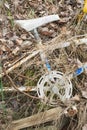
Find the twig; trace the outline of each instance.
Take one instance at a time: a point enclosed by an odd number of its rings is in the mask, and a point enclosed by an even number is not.
[[[7,74],[6,73],[4,69],[4,72],[7,77],[14,88],[21,93],[31,98],[36,99],[40,99],[40,98],[33,96],[24,92],[19,90],[12,80],[10,76]]]
[[[11,67],[7,70],[6,71],[6,75],[7,74],[13,70],[21,65],[30,59],[37,55],[40,51],[38,50],[39,51],[35,51],[30,55],[24,58]],[[1,73],[0,76],[0,78],[4,76],[5,74],[3,73]]]
[[[13,70],[21,65],[30,59],[38,54],[41,50],[43,47],[44,52],[45,50],[46,52],[55,50],[55,49],[67,47],[71,44],[72,44],[71,40],[70,42],[69,39],[65,42],[58,42],[58,38],[57,37],[53,39],[49,42],[46,43],[48,44],[46,45],[41,45],[43,46],[39,47],[39,50],[35,51],[30,55],[24,58],[16,63],[7,70],[6,71],[6,75],[7,74]],[[72,37],[72,40],[75,44],[77,46],[81,44],[86,44],[87,46],[87,38],[78,39],[74,39],[74,41]],[[1,73],[0,76],[0,78],[4,76],[5,74],[3,73]],[[52,43],[50,44],[47,43]]]

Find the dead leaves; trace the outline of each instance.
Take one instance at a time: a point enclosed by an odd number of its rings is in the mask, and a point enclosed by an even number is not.
[[[81,91],[82,92],[82,96],[87,99],[87,88],[86,87],[84,91],[83,90]],[[87,87],[87,86],[86,86]]]
[[[0,7],[5,9],[1,10],[2,14],[0,14],[0,28],[1,26],[0,33],[0,60],[2,60],[3,66],[7,69],[7,73],[13,74],[12,75],[12,77],[15,82],[20,78],[19,75],[20,73],[23,78],[22,77],[24,83],[25,82],[25,78],[29,80],[30,80],[28,76],[26,78],[23,72],[24,70],[28,68],[30,64],[36,64],[36,66],[39,66],[40,72],[40,74],[45,73],[39,56],[39,52],[34,51],[39,47],[36,47],[35,39],[33,33],[28,33],[21,29],[17,27],[11,25],[11,22],[14,22],[14,19],[30,19],[48,15],[51,14],[59,14],[61,19],[60,21],[54,22],[39,28],[39,32],[42,39],[42,42],[44,42],[43,49],[46,50],[46,47],[48,47],[46,51],[50,53],[50,55],[47,53],[48,58],[50,63],[51,63],[52,69],[59,69],[62,71],[67,72],[65,71],[71,72],[77,68],[82,66],[86,61],[87,63],[87,46],[86,48],[87,42],[87,38],[82,39],[84,38],[79,39],[79,38],[72,40],[72,39],[67,42],[64,42],[68,39],[72,38],[73,34],[75,37],[76,35],[75,29],[76,23],[73,22],[72,27],[70,26],[71,22],[75,16],[79,8],[81,8],[82,4],[82,0],[71,1],[67,0],[62,3],[63,4],[59,3],[60,1],[55,0],[52,2],[48,0],[43,1],[43,0],[12,0],[8,0],[10,1],[5,1],[4,5],[0,1]],[[85,68],[85,72],[80,76],[73,80],[77,83],[72,86],[76,87],[78,89],[74,89],[74,93],[70,101],[70,103],[79,104],[81,103],[83,99],[87,100],[87,68]],[[73,115],[78,115],[78,113],[77,109],[76,109],[71,108],[67,110],[67,114],[71,117],[75,116]],[[87,125],[84,121],[84,123],[82,126],[82,130],[86,130],[87,129]],[[83,112],[85,109],[85,105],[83,104],[79,109],[83,108]],[[62,53],[65,52],[60,48],[65,46],[65,49],[66,53]],[[82,95],[79,94],[78,90],[79,88]],[[30,60],[31,57],[35,57],[34,59]],[[56,54],[52,53],[55,50]],[[74,61],[74,59],[77,59],[77,62]],[[24,64],[23,69],[22,67],[22,63]],[[34,74],[33,74],[34,79],[36,78]],[[79,120],[78,124],[82,123]],[[56,38],[52,40],[55,36],[57,36]],[[83,44],[84,41],[84,46],[79,44]],[[82,33],[82,28],[81,30],[81,35]],[[84,29],[85,32],[85,26],[83,29]],[[22,83],[23,86],[25,84],[23,83]],[[81,117],[79,116],[78,120]],[[6,82],[5,85],[7,85]],[[83,114],[86,115],[86,113]],[[46,41],[51,41],[49,42]],[[15,74],[16,71],[16,76]],[[82,117],[83,113],[81,116]],[[74,23],[74,27],[73,26]]]

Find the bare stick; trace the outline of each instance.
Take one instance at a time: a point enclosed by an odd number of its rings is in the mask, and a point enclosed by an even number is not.
[[[15,89],[25,95],[31,98],[36,99],[40,99],[40,98],[33,96],[23,91],[20,91],[16,85],[14,83],[9,75],[5,73],[5,69],[4,72],[12,85],[14,88]]]
[[[59,119],[60,119],[60,118],[62,114],[63,109],[60,107],[56,107],[58,108],[54,108],[44,112],[39,113],[29,117],[25,118],[15,121],[12,122],[10,127],[9,130],[18,130],[28,127],[38,125],[46,122],[53,121]]]
[[[21,65],[30,59],[37,55],[40,51],[38,50],[39,51],[35,51],[30,55],[24,58],[18,62],[13,66],[11,67],[7,70],[6,71],[6,75],[7,74],[13,70]],[[1,73],[0,76],[0,78],[4,76],[5,74],[3,73]]]

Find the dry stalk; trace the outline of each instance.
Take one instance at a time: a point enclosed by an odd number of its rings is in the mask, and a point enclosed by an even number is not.
[[[30,59],[37,55],[40,51],[34,51],[32,54],[26,57],[19,61],[14,65],[7,70],[6,71],[6,75],[7,74],[13,70],[21,65]],[[5,74],[3,73],[1,73],[0,76],[0,78],[4,76]]]
[[[14,88],[15,89],[19,92],[31,98],[36,99],[41,99],[37,97],[36,97],[26,93],[27,92],[21,91],[19,90],[17,86],[16,86],[11,78],[8,74],[7,75],[4,69],[4,72],[7,77]]]

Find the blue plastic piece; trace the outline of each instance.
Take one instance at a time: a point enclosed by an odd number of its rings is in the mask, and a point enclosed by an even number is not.
[[[51,69],[51,67],[47,59],[46,62],[46,66],[49,72]]]
[[[77,76],[84,72],[84,68],[82,67],[80,68],[79,68],[75,71],[74,75],[75,73],[75,76]]]

